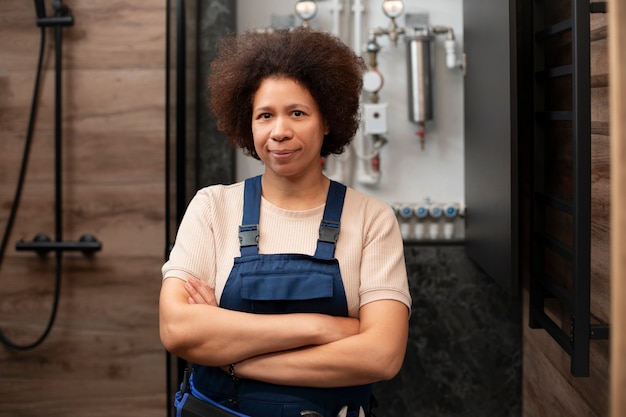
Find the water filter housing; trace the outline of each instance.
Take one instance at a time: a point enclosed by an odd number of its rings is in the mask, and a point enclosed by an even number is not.
[[[432,45],[434,38],[426,27],[422,29],[416,29],[414,35],[405,37],[407,57],[408,93],[408,102],[409,120],[422,125],[429,121],[433,120],[432,83],[432,76],[431,74],[433,51]]]

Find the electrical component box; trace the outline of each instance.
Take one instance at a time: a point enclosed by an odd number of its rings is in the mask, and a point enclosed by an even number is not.
[[[387,103],[367,103],[363,104],[364,126],[364,134],[368,135],[379,134],[385,134],[388,132],[387,125]]]

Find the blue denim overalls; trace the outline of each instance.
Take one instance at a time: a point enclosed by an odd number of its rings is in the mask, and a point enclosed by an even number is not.
[[[236,259],[220,300],[220,308],[264,314],[279,313],[310,312],[346,317],[348,313],[346,298],[338,262],[334,257],[335,247],[346,189],[344,185],[331,181],[319,234],[315,256],[299,254],[258,254],[258,229],[261,195],[261,176],[245,180],[243,221],[239,233],[242,255]],[[207,397],[240,413],[254,417],[301,417],[301,411],[314,411],[325,417],[335,417],[343,406],[348,406],[350,416],[361,407],[368,411],[371,393],[371,384],[350,387],[328,388],[316,388],[284,386],[244,379],[234,379],[219,368],[194,365],[193,373],[190,383],[192,393],[200,398]]]

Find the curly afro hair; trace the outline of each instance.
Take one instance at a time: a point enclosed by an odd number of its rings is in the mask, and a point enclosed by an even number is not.
[[[212,63],[208,83],[210,108],[216,116],[218,129],[226,134],[234,144],[244,149],[247,154],[259,159],[254,147],[251,125],[253,97],[263,80],[272,77],[283,77],[291,79],[306,87],[319,106],[323,118],[329,127],[329,132],[324,138],[320,156],[325,157],[331,154],[341,154],[353,138],[360,123],[359,102],[363,82],[362,78],[365,66],[362,58],[338,38],[327,33],[305,28],[260,33],[250,32],[239,35],[230,35],[222,39],[218,45],[217,56]]]

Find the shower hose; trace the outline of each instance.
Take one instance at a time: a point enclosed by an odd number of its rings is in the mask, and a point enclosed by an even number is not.
[[[36,74],[29,120],[21,166],[17,185],[15,195],[0,246],[0,267],[1,267],[5,252],[12,229],[19,204],[28,162],[38,104],[39,94],[39,88],[46,40],[45,27],[41,27],[41,35],[39,55]],[[52,329],[56,316],[60,296],[61,280],[61,251],[56,251],[56,271],[55,284],[52,309],[46,327],[40,336],[33,342],[29,344],[20,344],[13,341],[5,335],[0,328],[0,343],[11,349],[15,350],[24,351],[33,349],[42,344]]]

